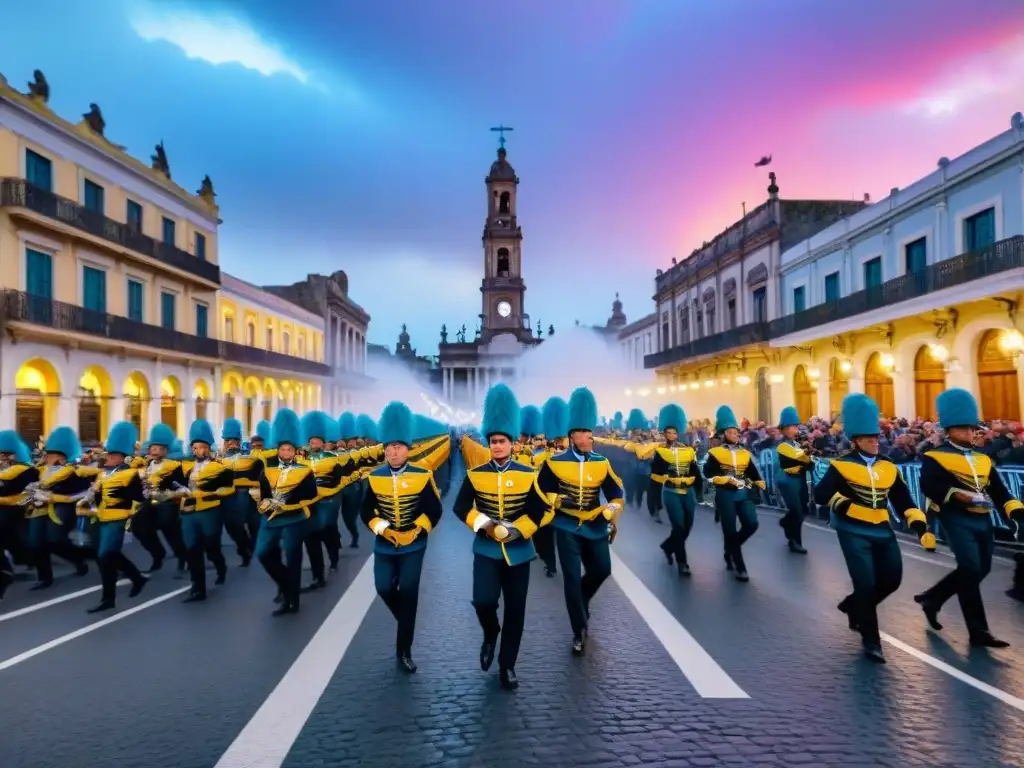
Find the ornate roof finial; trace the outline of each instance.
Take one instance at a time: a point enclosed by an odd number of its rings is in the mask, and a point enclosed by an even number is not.
[[[212,181],[209,175],[205,175],[202,181],[200,189],[197,191],[197,195],[201,198],[208,204],[212,206],[215,205],[215,201],[216,195]]]
[[[95,103],[91,103],[89,112],[83,114],[83,120],[90,129],[96,134],[100,136],[104,136],[105,125],[105,121],[99,106]]]
[[[163,174],[169,179],[171,178],[171,173],[168,160],[162,139],[155,147],[155,154],[151,156],[151,167],[155,170]]]
[[[28,93],[31,98],[39,100],[44,104],[48,103],[50,95],[50,87],[42,71],[36,68],[33,74],[33,80],[28,83]]]
[[[768,192],[771,199],[778,199],[779,188],[776,182],[776,175],[774,172],[770,172],[769,175],[770,184],[767,189]]]

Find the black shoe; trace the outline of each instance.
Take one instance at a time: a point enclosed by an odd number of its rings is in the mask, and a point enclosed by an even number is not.
[[[115,603],[112,599],[108,601],[102,601],[97,605],[87,610],[87,613],[92,614],[113,610],[115,607]]]
[[[416,672],[418,668],[411,656],[411,652],[403,652],[398,655],[398,664],[407,673],[412,674]]]
[[[283,592],[279,589],[273,601],[276,604],[281,604],[284,598]]]
[[[75,575],[79,577],[83,576],[88,575],[89,571],[88,564],[84,561],[80,561],[75,564]]]
[[[351,548],[359,548],[359,540],[357,539],[353,539],[350,545]]]
[[[217,585],[223,585],[226,580],[227,571],[226,570],[218,572],[214,584]]]
[[[140,578],[133,582],[129,595],[132,598],[137,597],[145,587],[149,580],[145,578]]]
[[[0,600],[2,600],[7,589],[14,580],[13,572],[3,571],[0,574]]]
[[[675,562],[673,554],[669,551],[663,550],[663,553],[665,557],[666,561],[669,566],[674,566]]]
[[[680,576],[684,576],[688,577],[691,576],[690,568],[686,562],[677,565],[677,571]]]
[[[205,591],[193,591],[181,602],[186,603],[192,603],[205,601],[207,598]]]
[[[881,664],[885,664],[887,663],[881,647],[877,645],[864,645],[864,654],[866,658],[873,662]]]
[[[838,610],[847,616],[849,629],[852,631],[859,631],[859,624],[849,611],[846,605],[842,602],[837,607]]]
[[[726,564],[727,571],[734,571],[734,566],[732,556],[727,553],[723,556]]]
[[[807,554],[807,550],[794,540],[790,539],[788,543],[789,551],[796,554]]]
[[[1006,648],[1010,646],[1008,642],[995,637],[988,631],[975,633],[971,636],[969,641],[972,646],[977,647],[994,648],[992,649]]]
[[[1014,588],[1005,591],[1006,595],[1020,602],[1024,602],[1024,591]]]
[[[326,581],[322,578],[318,578],[313,580],[310,584],[302,588],[302,593],[307,593],[321,589],[326,587]]]
[[[187,559],[184,557],[179,557],[177,564],[177,569],[176,569],[178,573],[183,573],[187,568]]]
[[[663,524],[663,520],[659,514],[654,515],[654,521],[658,524]]]
[[[735,573],[735,579],[741,582],[745,582],[749,581],[749,576],[747,572],[744,567],[738,567]]]
[[[584,607],[585,615],[588,620],[591,618],[590,601],[584,601]]]
[[[557,575],[557,571],[545,566],[545,575],[549,578],[553,578]]]
[[[922,610],[930,627],[938,632],[943,629],[943,625],[938,620],[939,607],[930,602],[926,594],[922,593],[914,596],[913,598],[916,603],[918,603]]]
[[[572,645],[571,647],[573,655],[580,656],[584,654],[585,648],[585,641],[583,635],[578,635],[573,638]]]
[[[244,568],[248,568],[251,564],[252,558],[251,554],[246,554],[241,557],[240,567]]]
[[[154,558],[153,562],[148,570],[143,572],[147,574],[154,573],[162,569],[163,563],[163,558]]]
[[[506,690],[515,690],[518,688],[519,684],[515,671],[512,669],[501,669],[499,675],[500,686]]]
[[[480,655],[480,666],[483,671],[488,671],[493,663],[495,651],[495,642],[486,640],[481,644]]]
[[[29,591],[38,591],[46,589],[51,588],[55,583],[53,579],[48,580],[40,581],[35,584],[29,588]]]
[[[329,566],[329,572],[334,573],[338,572],[339,563],[337,562],[332,562]]]
[[[291,601],[282,601],[281,605],[270,614],[275,617],[297,613],[299,612],[298,604]]]

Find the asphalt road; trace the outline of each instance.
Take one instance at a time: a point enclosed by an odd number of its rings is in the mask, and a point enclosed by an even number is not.
[[[992,631],[1014,645],[1005,651],[971,651],[955,600],[943,611],[944,631],[930,632],[911,596],[946,573],[953,559],[905,544],[903,587],[880,612],[889,664],[881,668],[861,659],[858,639],[834,607],[850,587],[834,533],[815,527],[805,533],[808,557],[788,554],[774,514],[762,510],[762,527],[745,549],[752,581],[738,584],[723,568],[721,537],[708,510],[701,508],[689,545],[693,578],[683,579],[666,565],[656,544],[668,531],[637,510],[627,510],[614,546],[613,574],[592,604],[591,638],[585,658],[572,658],[560,579],[547,579],[535,562],[516,693],[499,690],[495,674],[478,670],[479,629],[471,605],[471,533],[449,514],[433,534],[424,569],[414,654],[421,671],[408,677],[394,666],[394,621],[373,593],[367,550],[344,550],[341,570],[324,591],[305,597],[301,615],[272,619],[273,586],[261,568],[234,568],[205,604],[181,605],[183,582],[164,570],[132,601],[122,586],[116,614],[99,618],[84,613],[99,593],[70,596],[96,585],[98,576],[65,577],[51,590],[31,594],[18,582],[0,609],[0,767],[9,768],[301,768],[458,766],[496,768],[531,766],[927,766],[1024,766],[1024,607],[1005,596],[1012,565],[999,560],[984,587]]]

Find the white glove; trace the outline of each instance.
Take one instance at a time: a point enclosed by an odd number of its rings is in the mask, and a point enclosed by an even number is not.
[[[473,527],[474,532],[477,532],[491,524],[492,521],[485,515],[479,515],[474,522]]]
[[[375,535],[381,535],[389,526],[389,522],[385,520],[380,520],[374,525],[372,529]]]

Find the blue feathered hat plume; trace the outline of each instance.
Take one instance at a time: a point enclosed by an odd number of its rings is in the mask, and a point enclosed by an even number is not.
[[[371,441],[377,441],[377,424],[371,417],[366,414],[359,414],[356,419],[356,431],[364,438]]]
[[[318,438],[326,442],[329,431],[327,424],[329,418],[327,414],[322,411],[316,410],[310,410],[301,417],[301,423],[302,443],[307,444],[313,438]]]
[[[189,446],[197,443],[204,443],[211,446],[216,444],[214,432],[210,423],[205,419],[196,419],[192,424],[189,431]]]
[[[256,425],[255,436],[263,439],[265,446],[270,447],[272,436],[272,427],[269,421],[265,420],[262,420]]]
[[[126,421],[118,421],[111,428],[104,446],[106,452],[121,454],[128,456],[134,455],[135,447],[138,437],[138,431],[133,423]]]
[[[737,420],[731,408],[723,405],[718,408],[716,412],[715,425],[715,434],[722,434],[726,429],[733,428],[739,429]]]
[[[596,400],[592,392],[587,387],[580,387],[572,392],[568,405],[568,415],[567,432],[580,431],[593,431],[598,424],[598,412]]]
[[[621,411],[616,411],[613,416],[609,423],[609,427],[613,430],[617,431],[623,429],[623,415]]]
[[[393,443],[401,443],[411,447],[414,441],[414,417],[410,409],[404,403],[393,401],[386,405],[377,424],[379,440],[385,445]]]
[[[72,428],[65,426],[59,426],[52,431],[45,441],[44,452],[63,454],[68,462],[75,462],[81,455],[82,451],[79,439],[76,433]]]
[[[223,422],[221,436],[222,440],[242,440],[242,425],[239,419],[235,418],[228,418]]]
[[[978,405],[974,397],[969,391],[959,388],[954,388],[943,391],[937,398],[936,403],[940,426],[944,429],[955,427],[978,426],[980,419]]]
[[[293,409],[282,408],[275,415],[271,430],[272,442],[275,447],[284,444],[289,444],[295,447],[299,447],[303,444],[301,424],[299,418]]]
[[[339,425],[340,437],[343,440],[349,440],[358,438],[356,420],[354,415],[350,412],[346,411],[340,416],[338,421]]]
[[[15,430],[6,430],[0,433],[0,453],[4,453],[13,454],[15,463],[31,464],[31,453],[28,447],[21,439]]]
[[[670,428],[675,429],[680,435],[686,430],[687,422],[686,415],[682,408],[676,404],[667,404],[659,411],[658,426],[659,431],[663,432]]]
[[[525,434],[531,437],[544,436],[544,431],[543,416],[541,410],[537,406],[531,405],[521,407],[520,416],[522,434]]]
[[[555,396],[548,399],[544,404],[542,409],[544,432],[546,438],[553,439],[568,436],[568,404],[562,398]]]
[[[784,428],[790,426],[798,426],[802,423],[797,410],[794,406],[787,406],[782,409],[779,421],[779,428]]]
[[[161,422],[153,426],[150,431],[147,444],[143,446],[143,451],[148,450],[148,445],[156,445],[169,447],[175,439],[175,432],[170,426]]]
[[[630,410],[627,418],[626,429],[629,431],[646,429],[648,422],[646,417],[643,413],[641,409],[634,408]]]
[[[851,438],[861,436],[877,436],[880,432],[879,420],[880,416],[878,407],[874,400],[862,393],[852,393],[845,396],[841,405],[841,413],[843,430],[847,436]]]
[[[414,441],[418,441],[430,439],[438,437],[447,433],[448,429],[445,425],[435,419],[417,414],[414,417]]]
[[[520,406],[512,390],[506,384],[498,383],[489,389],[484,399],[482,432],[485,438],[489,438],[493,435],[498,434],[507,436],[511,440],[517,439],[521,433],[521,423]]]
[[[336,443],[340,440],[340,428],[337,420],[325,413],[326,423],[326,428],[327,434],[324,438],[325,442]]]
[[[185,457],[182,441],[175,438],[168,447],[168,451],[167,458],[170,459],[180,461]]]

